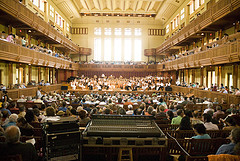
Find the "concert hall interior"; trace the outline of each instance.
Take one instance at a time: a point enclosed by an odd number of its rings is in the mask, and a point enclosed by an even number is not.
[[[89,161],[149,161],[163,161],[168,160],[191,161],[240,160],[240,15],[240,0],[0,0],[0,161],[14,160],[19,161],[66,161],[70,160]]]

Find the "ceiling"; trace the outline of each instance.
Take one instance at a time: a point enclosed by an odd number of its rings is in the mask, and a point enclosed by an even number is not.
[[[70,18],[70,20],[83,17],[81,16],[110,16],[115,17],[113,16],[124,17],[152,17],[158,20],[161,20],[163,24],[172,16],[185,0],[52,0],[55,4],[66,16]]]

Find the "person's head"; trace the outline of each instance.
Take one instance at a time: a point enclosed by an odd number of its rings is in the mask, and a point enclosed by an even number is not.
[[[228,126],[236,126],[236,123],[234,118],[230,116],[228,116],[225,121]]]
[[[55,109],[52,107],[50,106],[46,108],[46,116],[55,116]]]
[[[9,126],[5,131],[4,136],[5,134],[6,140],[6,142],[9,143],[15,143],[19,142],[21,134],[21,133],[18,127],[16,126]]]
[[[240,128],[235,128],[231,131],[230,136],[230,140],[234,143],[236,143],[234,144],[240,143]]]
[[[27,122],[25,118],[23,117],[19,117],[17,120],[17,124],[15,124],[19,127],[20,127],[27,124]]]
[[[179,116],[183,116],[183,110],[179,109],[178,111],[177,109],[177,115]]]
[[[83,110],[79,111],[79,116],[82,120],[83,119],[87,117],[87,113],[86,110]]]
[[[174,118],[174,113],[170,110],[168,110],[167,113],[166,113],[169,119],[172,120],[173,116]]]
[[[147,110],[148,113],[151,114],[154,108],[151,106],[149,106]]]
[[[133,110],[133,106],[132,105],[128,105],[128,110]]]
[[[216,106],[216,110],[218,111],[221,111],[221,106]]]
[[[195,132],[196,133],[201,135],[206,134],[206,126],[205,128],[204,124],[198,123],[199,124],[195,124],[193,127]]]
[[[120,115],[126,115],[126,110],[125,109],[121,107],[121,108],[118,109],[117,113]]]
[[[192,129],[191,126],[190,118],[188,116],[184,116],[186,117],[183,117],[180,123],[180,125],[179,129],[182,130],[191,130]]]
[[[16,114],[11,114],[9,117],[9,122],[13,122],[16,123],[18,118],[18,115]]]
[[[211,119],[211,115],[205,113],[204,115],[203,113],[203,121],[206,122],[211,122],[212,118]]]
[[[111,112],[112,111],[108,108],[107,108],[102,112],[105,114],[110,114]]]
[[[184,112],[185,116],[192,117],[193,117],[192,114],[193,113],[189,110],[185,110]]]
[[[193,117],[196,118],[200,117],[199,116],[199,111],[197,110],[196,109],[193,113]]]
[[[25,106],[22,104],[20,104],[19,107],[19,112],[24,112],[25,110]]]

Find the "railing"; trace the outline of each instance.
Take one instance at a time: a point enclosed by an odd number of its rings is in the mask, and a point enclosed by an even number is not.
[[[155,71],[156,73],[156,69],[157,65],[119,65],[115,64],[117,65],[111,64],[80,64],[80,72],[81,70],[86,71],[86,70],[89,71],[99,71],[97,70],[102,71],[130,71],[132,72],[137,71],[141,71],[145,70],[150,71]]]
[[[19,20],[31,27],[37,31],[38,31],[44,35],[61,44],[71,50],[75,52],[79,52],[79,47],[74,43],[56,30],[49,24],[36,15],[31,11],[23,5],[17,0],[1,0],[0,3],[0,9],[6,12],[14,17]]]
[[[240,1],[238,0],[219,0],[215,5],[204,12],[203,13],[203,14],[199,16],[189,24],[182,29],[177,33],[168,39],[156,49],[157,54],[162,53],[166,50],[178,43],[189,37],[194,34],[208,26],[212,23],[223,17],[232,11],[239,7]]]
[[[210,99],[214,100],[214,98],[218,98],[219,102],[220,101],[223,99],[225,99],[228,105],[229,104],[238,104],[240,101],[240,96],[230,94],[226,94],[218,92],[202,90],[197,88],[189,88],[187,87],[175,86],[173,84],[172,88],[174,93],[177,92],[183,92],[185,94],[190,94],[188,93],[195,94],[193,95],[201,98],[207,97],[205,98],[212,98]]]
[[[22,95],[27,96],[32,96],[32,97],[36,96],[36,95],[38,88],[41,88],[44,92],[59,91],[61,90],[61,84],[55,84],[53,85],[47,86],[43,86],[33,87],[21,89],[15,89],[7,90],[9,98],[14,99],[14,100],[20,98]],[[0,93],[1,98],[3,94],[1,90]]]
[[[1,60],[5,60],[9,61],[18,62],[29,64],[44,66],[50,67],[54,67],[63,69],[78,70],[79,68],[78,64],[71,62],[67,60],[55,57],[48,54],[35,51],[25,47],[2,40],[0,40],[0,56]]]
[[[228,63],[239,62],[240,60],[240,33],[238,33],[234,35],[239,37],[235,41],[226,43],[210,49],[204,50],[206,51],[196,52],[194,54],[182,57],[168,62],[164,62],[157,67],[158,71],[162,69],[163,70],[167,71],[168,70],[174,70],[188,68],[204,66],[210,65],[214,65]],[[163,64],[165,67],[165,69],[162,68]],[[232,38],[235,39],[236,37]]]

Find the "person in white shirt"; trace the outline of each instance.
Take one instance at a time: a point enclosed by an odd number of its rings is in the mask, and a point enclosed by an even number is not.
[[[212,123],[211,120],[212,120],[211,115],[205,113],[204,115],[203,113],[203,117],[204,125],[206,128],[206,130],[219,130],[218,126],[217,125]]]
[[[133,112],[133,106],[132,105],[128,105],[128,111],[125,113],[128,115],[133,115],[134,110]]]

